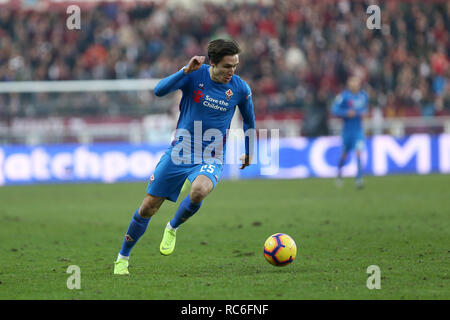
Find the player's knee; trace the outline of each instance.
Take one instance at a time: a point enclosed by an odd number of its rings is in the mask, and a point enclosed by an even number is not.
[[[146,197],[145,197],[141,205],[139,212],[140,215],[145,218],[148,218],[154,215],[159,209],[162,203],[163,202],[159,199],[148,196]]]
[[[209,186],[201,185],[196,185],[198,186],[194,186],[191,188],[190,197],[192,202],[197,203],[201,202],[208,194],[210,191],[208,187]]]
[[[139,214],[144,218],[148,218],[154,215],[158,210],[159,209],[154,207],[142,205],[140,208]]]

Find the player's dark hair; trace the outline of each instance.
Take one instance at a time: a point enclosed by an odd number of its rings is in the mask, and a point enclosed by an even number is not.
[[[207,50],[208,54],[209,61],[215,64],[217,64],[222,60],[224,56],[239,54],[240,53],[240,49],[236,42],[232,40],[217,39],[209,42]]]

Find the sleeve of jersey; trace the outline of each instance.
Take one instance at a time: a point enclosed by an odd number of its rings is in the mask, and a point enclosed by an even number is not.
[[[183,69],[182,69],[177,72],[159,81],[157,85],[155,86],[154,91],[155,95],[159,97],[163,96],[169,93],[182,88],[187,82],[189,76],[185,74]]]
[[[245,154],[248,155],[253,154],[254,148],[254,144],[256,141],[255,120],[254,107],[253,109],[252,95],[249,85],[245,84],[245,95],[241,101],[238,106],[242,116],[243,120],[243,128],[245,135]]]
[[[364,96],[365,100],[364,107],[358,110],[357,115],[362,116],[367,114],[369,110],[368,109],[368,96],[366,92],[364,92]]]
[[[343,102],[343,95],[341,94],[339,94],[335,99],[332,105],[332,114],[339,117],[345,117],[347,114],[346,110],[342,108]]]

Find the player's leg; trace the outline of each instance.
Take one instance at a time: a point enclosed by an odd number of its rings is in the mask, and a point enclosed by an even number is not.
[[[158,197],[147,194],[143,200],[141,206],[137,209],[133,215],[124,239],[123,242],[122,248],[119,254],[119,257],[128,259],[130,252],[135,245],[139,239],[145,232],[147,228],[149,222],[151,218],[158,210],[164,201],[165,199],[161,197]]]
[[[131,250],[139,239],[144,233],[151,218],[159,209],[166,198],[175,202],[181,189],[183,183],[186,178],[186,174],[181,174],[173,164],[170,158],[169,152],[166,152],[161,158],[147,186],[146,195],[140,207],[134,214],[132,218],[123,243],[122,247],[115,265],[114,274],[128,274],[128,258]]]
[[[141,205],[134,213],[131,219],[130,223],[123,241],[121,250],[115,263],[114,274],[128,274],[128,262],[130,253],[132,249],[145,232],[151,218],[158,210],[164,201],[164,197],[158,197],[147,194],[144,199]]]
[[[344,146],[338,164],[338,171],[336,180],[336,184],[338,187],[342,187],[343,183],[342,176],[342,168],[344,164],[347,157],[347,151],[345,145]]]
[[[361,156],[364,142],[365,141],[361,139],[357,142],[356,149],[357,171],[357,173],[355,181],[355,186],[359,189],[363,188],[365,186],[364,185],[362,177],[363,173],[362,162]]]
[[[222,171],[222,165],[218,164],[204,164],[195,167],[188,178],[192,182],[190,192],[181,202],[172,220],[169,221],[166,227],[160,247],[161,254],[168,255],[174,251],[176,239],[176,231],[179,226],[195,214],[200,208],[204,199],[215,187],[218,181]]]
[[[341,156],[339,160],[338,167],[338,171],[337,178],[342,178],[342,168],[344,164],[347,157],[347,152],[345,148],[344,149],[341,154]]]
[[[214,189],[218,182],[222,171],[222,165],[215,163],[213,164],[204,164],[196,166],[188,177],[192,184],[189,194],[182,201],[174,217],[170,222],[171,228],[177,228],[199,210],[203,201],[210,192]]]
[[[169,221],[165,229],[160,246],[160,253],[164,255],[170,255],[174,251],[176,240],[176,231],[179,226],[195,214],[200,208],[205,198],[213,189],[214,186],[209,177],[202,175],[200,175],[193,181],[190,192],[181,202],[172,220]]]
[[[360,188],[361,186],[362,188],[362,177],[361,154],[360,150],[358,150],[356,151],[357,169],[357,173],[355,183],[356,187]]]
[[[194,181],[192,185],[189,193],[182,201],[178,209],[173,218],[170,222],[171,227],[176,228],[183,223],[198,211],[200,208],[204,198],[213,190],[213,184],[209,177],[203,175],[199,175]]]
[[[352,146],[352,137],[344,132],[342,135],[342,152],[338,164],[337,182],[338,186],[342,186],[342,169],[344,165],[348,154],[350,150],[351,152]]]

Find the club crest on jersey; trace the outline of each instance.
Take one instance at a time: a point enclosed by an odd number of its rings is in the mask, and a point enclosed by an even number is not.
[[[196,90],[192,93],[194,93],[194,97],[193,98],[195,103],[200,103],[200,100],[203,98],[204,94],[201,90]]]
[[[230,100],[233,95],[233,93],[231,89],[228,89],[225,93],[228,101],[229,100]]]

